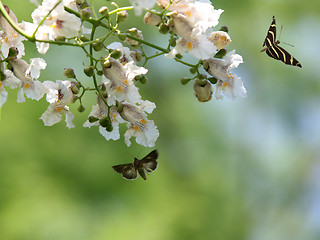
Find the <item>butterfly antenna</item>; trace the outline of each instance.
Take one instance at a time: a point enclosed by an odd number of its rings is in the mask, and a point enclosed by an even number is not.
[[[282,31],[283,27],[283,25],[281,25],[279,36],[278,40],[280,41]]]
[[[283,25],[281,25],[281,27],[279,35],[279,40],[278,40],[280,43],[281,32],[282,34]],[[292,47],[294,47],[294,45],[288,43],[282,42],[281,43],[288,45]]]

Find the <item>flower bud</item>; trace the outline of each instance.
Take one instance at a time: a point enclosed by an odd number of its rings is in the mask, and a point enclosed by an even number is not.
[[[71,87],[71,92],[72,90],[73,94],[78,94],[80,91],[78,87],[78,86],[75,85]]]
[[[161,20],[160,16],[150,13],[152,12],[147,12],[144,17],[144,23],[149,25],[154,26],[158,25],[161,21]]]
[[[106,129],[108,132],[112,132],[113,131],[113,127],[111,123],[110,125],[108,125],[107,124]]]
[[[145,84],[147,81],[148,80],[146,76],[144,75],[142,75],[142,77],[140,79],[141,84]]]
[[[103,74],[104,73],[100,70],[99,70],[96,72],[98,76],[102,76]]]
[[[104,6],[99,9],[99,13],[104,16],[108,19],[109,19],[109,12],[108,7]]]
[[[86,76],[90,77],[94,75],[94,67],[93,66],[89,66],[84,68],[84,72]]]
[[[207,79],[212,83],[210,84],[216,84],[218,80],[214,77],[211,77]]]
[[[143,39],[143,36],[141,31],[136,28],[132,28],[128,30],[127,29],[128,34],[133,35],[131,36],[135,37],[139,39]],[[139,46],[141,43],[132,39],[131,39],[127,37],[127,39],[125,40],[129,45],[134,46]]]
[[[89,40],[85,35],[81,35],[80,38],[81,41],[84,42],[88,42]]]
[[[196,97],[197,97],[200,102],[206,102],[210,100],[211,100],[213,92],[213,88],[210,82],[206,80],[201,80],[196,80],[194,83],[194,93]],[[206,83],[204,84],[203,85],[203,81]]]
[[[97,52],[103,49],[104,47],[104,46],[103,42],[99,42],[101,41],[92,43],[92,45],[93,49]]]
[[[84,112],[85,110],[85,109],[84,105],[81,104],[78,108],[77,110],[80,112]]]
[[[128,19],[128,15],[127,11],[121,11],[117,13],[116,21],[117,23],[125,21]]]
[[[110,54],[111,57],[115,59],[119,59],[122,55],[122,54],[120,49],[114,49]]]
[[[158,31],[162,34],[167,34],[169,31],[169,26],[166,24],[163,23],[159,25],[161,26],[158,27]]]
[[[116,109],[118,113],[121,113],[123,110],[123,104],[117,101],[116,102]]]
[[[64,71],[64,76],[67,78],[76,78],[76,76],[73,69],[71,68],[65,68]]]
[[[182,59],[183,57],[183,55],[179,53],[180,54],[176,54],[175,57],[179,59]]]
[[[134,49],[136,50],[130,52],[130,56],[136,61],[134,62],[138,62],[142,61],[143,58],[141,50],[137,49]]]
[[[227,33],[228,33],[228,27],[226,26],[222,26],[219,30],[219,31],[223,31]]]
[[[100,127],[101,126],[105,128],[109,126],[109,125],[113,125],[111,124],[111,120],[110,117],[106,117],[99,120]]]
[[[99,120],[99,118],[93,116],[89,116],[88,121],[91,123],[93,123]]]
[[[120,33],[119,32],[118,37],[120,41],[125,41],[127,37],[127,34],[125,33]]]
[[[9,50],[8,57],[10,60],[14,60],[17,56],[19,52],[17,48],[15,47],[10,47]]]
[[[72,103],[74,103],[81,98],[79,97],[75,95],[74,94],[72,101]]]
[[[188,84],[188,82],[192,79],[184,77],[182,79],[181,77],[181,81],[180,79],[182,85],[184,85]]]
[[[110,68],[112,64],[111,63],[109,60],[110,59],[103,59],[99,61],[101,62],[100,63],[103,68]]]
[[[226,55],[227,51],[224,49],[220,49],[214,56],[214,58],[219,58],[220,59],[224,57]]]
[[[190,73],[195,74],[197,72],[197,68],[193,67],[189,69]]]
[[[92,14],[91,10],[89,8],[85,8],[80,11],[80,15],[81,21],[85,21],[90,19]]]

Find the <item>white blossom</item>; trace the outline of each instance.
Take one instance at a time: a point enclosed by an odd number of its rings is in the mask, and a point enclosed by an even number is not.
[[[133,80],[135,76],[148,73],[146,68],[136,66],[133,61],[128,63],[123,66],[120,62],[116,61],[117,60],[110,59],[111,66],[108,68],[103,68],[102,70],[104,75],[103,77],[103,81],[107,89],[108,95],[108,105],[115,105],[115,101],[127,101],[133,103],[137,103],[141,101],[141,97],[138,91],[138,89],[134,84]]]
[[[43,120],[45,126],[51,126],[61,121],[63,116],[66,115],[66,123],[68,128],[72,128],[75,126],[72,122],[73,118],[74,118],[73,114],[69,111],[69,107],[66,105],[73,101],[74,95],[71,89],[71,81],[65,81],[57,80],[55,83],[51,81],[46,81],[42,84],[46,87],[48,93],[47,94],[46,99],[50,104],[48,108],[42,115],[42,116],[39,118]]]
[[[13,47],[17,48],[18,52],[18,53],[17,57],[20,58],[25,54],[24,50],[24,44],[21,42],[26,39],[16,31],[9,23],[4,17],[1,13],[0,15],[0,27],[3,31],[0,31],[0,39],[1,51],[4,57],[8,57],[9,50],[12,46]],[[14,23],[19,26],[17,19],[14,13],[7,7],[5,7],[6,11],[7,11],[9,16]]]
[[[75,1],[66,0],[60,3],[56,6],[59,0],[44,0],[38,8],[34,10],[32,14],[33,24],[31,23],[24,22],[24,28],[27,33],[31,35],[35,31],[37,27],[45,17],[45,20],[39,28],[36,33],[36,38],[42,40],[54,40],[58,36],[63,36],[69,38],[76,36],[80,32],[81,23],[80,19],[74,15],[69,13],[64,10],[64,5],[77,11],[77,7]],[[36,43],[39,53],[43,54],[47,52],[49,48],[49,43],[38,42]],[[48,17],[46,15],[51,11]]]
[[[124,109],[120,113],[121,117],[125,120],[129,122],[127,125],[128,129],[124,135],[126,145],[130,147],[131,143],[130,139],[132,136],[136,137],[136,141],[137,143],[147,147],[153,147],[159,135],[159,131],[153,121],[147,119],[146,113],[151,113],[155,107],[155,104],[149,101],[143,101],[140,106],[134,105],[130,103],[122,103]]]
[[[205,65],[207,65],[206,70],[209,74],[216,78],[218,81],[216,85],[216,99],[223,99],[222,92],[227,97],[233,99],[237,97],[246,97],[246,90],[243,85],[241,78],[236,75],[231,75],[231,70],[237,67],[241,63],[243,63],[243,59],[239,54],[235,54],[235,50],[233,50],[227,54],[221,59],[213,58],[204,60]]]
[[[40,75],[40,70],[45,68],[46,64],[44,60],[40,58],[34,58],[30,60],[30,64],[21,59],[8,60],[13,69],[14,76],[12,75],[9,77],[16,77],[15,81],[20,81],[20,86],[18,92],[18,97],[17,102],[21,103],[25,101],[24,94],[29,98],[36,100],[40,100],[46,92],[45,88],[40,81],[36,80]]]

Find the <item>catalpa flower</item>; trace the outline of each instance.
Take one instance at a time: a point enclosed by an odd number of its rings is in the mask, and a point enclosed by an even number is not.
[[[116,101],[127,101],[133,103],[137,103],[141,101],[141,97],[138,91],[138,89],[134,84],[133,80],[136,75],[146,74],[148,70],[142,67],[136,66],[133,61],[128,63],[123,66],[121,63],[113,59],[109,59],[110,67],[103,67],[102,71],[104,75],[103,77],[103,81],[106,87],[108,94],[108,105],[115,105]]]
[[[218,80],[216,87],[216,99],[223,99],[222,91],[226,97],[233,99],[237,97],[246,97],[246,90],[243,85],[241,78],[236,75],[232,75],[230,71],[235,68],[241,63],[243,63],[243,59],[239,54],[235,54],[235,50],[233,50],[227,54],[221,59],[216,58],[212,58],[204,60],[204,67],[207,72],[212,76]]]
[[[2,30],[0,33],[0,39],[1,51],[4,57],[8,57],[9,50],[11,47],[15,47],[18,51],[18,53],[17,57],[20,58],[25,54],[24,50],[24,46],[22,42],[22,41],[26,39],[21,35],[15,31],[15,30],[4,17],[1,13],[0,16],[0,27]],[[6,6],[5,7],[5,8],[9,16],[14,23],[18,25],[17,19],[14,13]]]
[[[77,11],[77,7],[75,1],[65,0],[57,5],[58,0],[44,0],[38,8],[33,11],[32,15],[33,23],[24,22],[24,28],[27,33],[32,35],[33,33],[44,18],[46,17],[45,21],[42,24],[37,31],[35,35],[37,39],[44,40],[54,40],[58,36],[63,36],[67,38],[71,38],[78,35],[81,26],[81,22],[79,18],[74,15],[69,13],[64,10],[64,5],[72,9]],[[36,43],[39,53],[43,54],[47,52],[49,48],[49,43],[38,42]],[[45,16],[51,11],[48,17]]]
[[[149,101],[142,101],[140,106],[135,105],[130,103],[124,102],[121,103],[123,107],[120,115],[124,120],[128,122],[127,127],[129,128],[124,135],[125,139],[125,143],[129,146],[131,145],[130,139],[132,136],[136,137],[136,142],[146,147],[153,147],[159,135],[159,132],[156,126],[152,120],[148,120],[146,113],[151,113],[155,107],[155,104]]]
[[[24,94],[29,98],[36,100],[40,100],[46,92],[46,90],[40,81],[36,80],[40,75],[40,70],[46,68],[46,63],[43,59],[39,58],[30,58],[30,64],[21,59],[14,59],[8,61],[12,67],[14,76],[10,76],[17,78],[15,81],[20,80],[20,87],[18,91],[18,95],[17,102],[21,103],[25,101]]]
[[[48,108],[42,115],[42,116],[39,118],[43,120],[45,126],[51,126],[61,121],[63,116],[66,115],[66,123],[68,128],[72,128],[75,126],[72,122],[74,116],[69,109],[70,108],[66,105],[72,102],[74,95],[71,89],[71,81],[65,81],[57,80],[55,83],[51,81],[46,81],[42,84],[46,87],[48,93],[47,94],[46,99],[50,104]]]
[[[123,123],[124,122],[117,111],[115,106],[112,106],[110,110],[110,118],[112,126],[112,131],[107,131],[106,127],[102,127],[99,120],[103,120],[107,118],[108,112],[108,108],[104,102],[102,100],[100,96],[97,97],[97,101],[98,103],[96,105],[92,106],[92,110],[89,115],[89,119],[91,115],[92,117],[96,118],[94,122],[90,122],[88,119],[83,125],[83,127],[99,126],[99,131],[101,135],[105,137],[106,140],[117,140],[120,138],[119,127],[119,123]]]

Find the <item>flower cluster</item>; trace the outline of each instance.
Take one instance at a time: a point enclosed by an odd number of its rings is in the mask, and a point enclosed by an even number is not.
[[[23,21],[19,23],[14,13],[0,2],[0,43],[1,47],[0,62],[1,71],[0,88],[0,108],[6,102],[9,88],[18,90],[17,102],[24,102],[25,98],[39,100],[45,97],[49,105],[47,109],[40,117],[45,126],[52,126],[65,118],[67,127],[72,129],[74,116],[70,109],[70,104],[79,103],[78,112],[85,112],[83,96],[91,92],[95,93],[96,103],[92,106],[92,110],[83,126],[89,128],[97,126],[101,135],[107,140],[120,140],[120,123],[126,125],[124,140],[128,147],[132,144],[130,138],[135,137],[137,143],[147,147],[154,147],[159,136],[159,132],[153,120],[149,120],[148,115],[157,107],[154,103],[143,99],[137,86],[146,82],[146,75],[148,71],[145,67],[148,61],[162,54],[190,67],[194,77],[182,79],[183,85],[194,79],[194,92],[199,101],[205,102],[210,100],[214,91],[213,84],[216,88],[215,93],[216,99],[221,99],[225,96],[232,99],[247,96],[241,78],[230,72],[243,62],[242,57],[233,50],[227,53],[225,49],[232,40],[224,27],[217,31],[212,30],[218,25],[223,10],[214,8],[209,1],[183,0],[131,0],[133,7],[119,8],[115,2],[110,4],[116,8],[111,11],[105,6],[98,10],[101,16],[97,18],[94,8],[85,0],[43,0],[41,4],[35,0],[29,0],[38,6],[31,14],[32,22]],[[47,54],[51,44],[66,45],[83,50],[89,60],[88,65],[84,67],[84,72],[92,81],[94,87],[87,86],[77,78],[72,68],[66,68],[64,72],[66,77],[74,80],[55,80],[47,79],[39,82],[40,70],[46,69],[47,63],[41,58],[33,58],[28,61],[22,59],[25,53],[23,41],[35,42],[39,54]],[[149,9],[144,17],[144,22],[150,25],[157,26],[160,33],[170,35],[168,47],[164,48],[147,42],[143,38],[142,32],[136,28],[129,29],[125,32],[119,31],[118,26],[129,18],[126,10],[134,9],[137,16],[145,9]],[[187,63],[181,60],[185,53],[191,54],[199,62],[195,64]],[[147,56],[142,47],[143,43],[159,51],[152,56]],[[105,36],[96,36],[98,32],[106,32]],[[91,24],[92,28],[84,28],[85,24]],[[150,10],[156,3],[159,8]],[[105,31],[95,31],[101,27]],[[143,64],[139,66],[140,60],[144,60]],[[115,42],[114,37],[120,39]],[[132,46],[127,48],[124,44]]]

